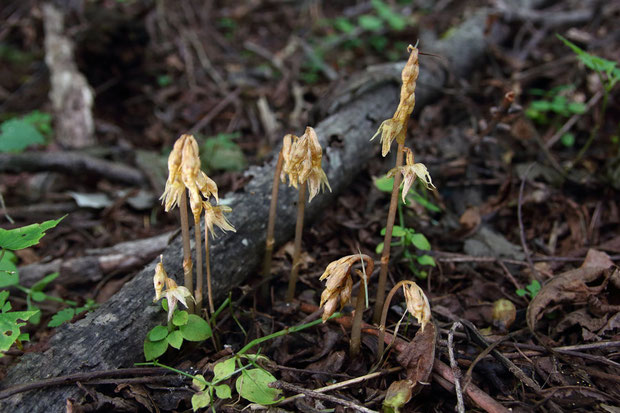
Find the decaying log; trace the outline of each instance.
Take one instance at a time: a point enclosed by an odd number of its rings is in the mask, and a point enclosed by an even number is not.
[[[6,172],[10,173],[52,171],[70,174],[77,176],[92,176],[105,178],[115,182],[138,186],[148,184],[147,178],[142,172],[126,165],[105,160],[84,153],[68,151],[70,152],[29,152],[18,154],[0,153],[0,172]]]
[[[46,263],[37,263],[19,267],[20,285],[30,287],[48,274],[58,272],[60,276],[54,281],[66,286],[72,286],[98,282],[107,274],[112,272],[125,273],[141,267],[156,257],[166,248],[173,233],[166,233],[149,238],[119,243],[111,247],[91,250],[87,250],[84,256],[64,260],[60,258]]]
[[[42,353],[24,355],[2,383],[3,388],[20,383],[82,371],[110,369],[131,366],[133,362],[141,361],[143,340],[148,330],[164,320],[165,316],[159,305],[152,305],[153,290],[152,279],[156,262],[152,262],[114,296],[97,310],[74,324],[60,327],[49,343],[49,349]],[[375,73],[365,81],[358,82],[358,87],[344,90],[349,99],[339,99],[338,110],[314,127],[324,149],[324,166],[334,193],[318,195],[307,207],[308,223],[340,193],[344,190],[371,157],[378,156],[379,142],[368,142],[382,121],[391,117],[396,107],[400,85],[387,78],[399,77],[402,64],[387,76]],[[212,243],[211,258],[215,297],[220,298],[234,286],[239,285],[259,267],[264,249],[266,227],[275,159],[267,166],[250,168],[246,174],[252,178],[240,193],[231,194],[223,201],[234,209],[229,218],[238,232],[222,234]],[[423,45],[429,51],[440,49],[442,56],[451,60],[451,74],[466,74],[484,54],[486,41],[483,34],[486,18],[485,12],[479,12],[436,48]],[[0,410],[13,412],[58,411],[64,408],[67,398],[79,399],[82,393],[76,386],[40,390],[26,394],[18,394],[0,402]],[[416,92],[417,104],[414,115],[439,94],[446,74],[430,59],[421,59],[420,75]],[[292,236],[294,229],[297,193],[294,189],[282,185],[280,189],[276,231],[276,244],[281,244]],[[170,276],[182,278],[182,255],[180,239],[176,239],[164,252],[164,262]]]

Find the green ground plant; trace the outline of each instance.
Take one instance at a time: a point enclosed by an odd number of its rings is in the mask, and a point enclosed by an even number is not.
[[[2,357],[2,351],[6,351],[14,344],[29,340],[28,334],[21,333],[21,328],[25,326],[27,321],[37,324],[40,322],[41,312],[33,303],[49,300],[77,306],[77,303],[45,294],[42,290],[59,275],[57,274],[50,274],[31,287],[27,288],[19,285],[19,274],[16,264],[16,258],[13,252],[36,245],[44,235],[46,231],[55,227],[64,217],[54,220],[46,221],[40,224],[34,224],[10,230],[0,229],[0,288],[14,287],[26,293],[27,311],[11,311],[12,306],[8,299],[10,293],[6,290],[0,291],[0,357]],[[52,327],[67,321],[67,312],[62,310],[55,315],[50,323]],[[92,308],[93,304],[87,304],[85,311]]]
[[[431,251],[430,241],[421,233],[417,232],[412,228],[408,228],[405,223],[403,208],[405,204],[402,200],[402,188],[401,193],[398,198],[398,209],[399,225],[394,225],[392,232],[393,237],[400,238],[398,241],[390,243],[392,247],[403,247],[403,255],[407,261],[407,265],[411,272],[419,279],[424,279],[428,276],[428,272],[420,268],[430,266],[436,267],[436,263],[433,257],[427,254],[421,253],[418,251]],[[440,208],[429,200],[413,187],[405,196],[406,201],[418,203],[431,212],[441,212]],[[375,187],[383,192],[390,193],[392,192],[394,178],[385,176],[374,180]],[[380,254],[383,252],[384,242],[380,242],[376,248],[376,253]],[[385,237],[386,229],[384,226],[381,231],[381,235]],[[421,192],[427,191],[423,184],[421,185]]]
[[[52,135],[53,131],[51,123],[51,115],[46,113],[35,110],[24,116],[20,117],[14,117],[4,121],[0,125],[0,152],[10,152],[17,153],[21,152],[31,145],[38,145],[45,144],[47,139]]]
[[[535,280],[532,280],[525,288],[521,288],[516,290],[516,294],[520,297],[528,297],[532,299],[536,296],[542,287],[539,281]]]
[[[175,310],[171,319],[167,326],[159,325],[148,331],[143,348],[146,361],[154,360],[160,357],[171,347],[178,350],[182,347],[184,341],[200,342],[206,340],[212,336],[212,331],[209,323],[202,318],[194,314],[190,314],[186,311],[182,310]],[[169,310],[167,300],[162,300],[162,307],[165,312]]]
[[[615,85],[620,81],[620,68],[617,67],[617,63],[586,52],[573,43],[558,34],[557,37],[576,54],[579,60],[588,68],[594,71],[598,76],[603,86],[603,100],[600,109],[600,114],[599,119],[591,130],[589,137],[583,147],[581,148],[572,164],[573,165],[580,161],[595,139],[602,125],[607,110],[610,94]]]

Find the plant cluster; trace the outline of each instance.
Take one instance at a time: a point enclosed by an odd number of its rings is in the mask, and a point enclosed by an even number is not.
[[[58,273],[49,274],[30,287],[19,285],[19,272],[16,266],[17,258],[13,251],[24,249],[36,245],[44,235],[46,231],[55,227],[64,217],[54,220],[46,221],[40,224],[34,224],[10,230],[0,229],[0,288],[12,287],[26,294],[26,311],[11,311],[13,305],[8,301],[9,291],[5,290],[0,291],[0,357],[2,357],[2,351],[6,351],[16,342],[20,347],[22,342],[29,340],[29,335],[20,331],[26,325],[26,321],[32,324],[39,324],[41,319],[41,311],[35,303],[46,301],[56,302],[69,306],[55,313],[48,323],[48,327],[56,327],[70,320],[78,314],[95,309],[97,305],[90,299],[86,301],[85,305],[79,307],[77,302],[46,294],[43,290],[58,277]]]
[[[155,301],[165,297],[164,307],[168,312],[168,326],[157,326],[148,333],[144,348],[146,360],[154,360],[151,365],[161,365],[156,359],[165,353],[168,346],[179,349],[184,339],[201,341],[213,336],[208,322],[193,314],[175,309],[179,301],[191,311],[193,278],[189,239],[186,192],[189,192],[189,206],[195,221],[197,271],[196,308],[200,309],[201,286],[200,281],[201,267],[199,228],[199,216],[205,212],[205,244],[208,245],[206,234],[215,224],[225,230],[234,230],[222,213],[231,211],[220,206],[212,206],[208,199],[212,196],[218,201],[217,186],[201,169],[197,143],[191,135],[182,135],[176,143],[168,161],[170,175],[162,198],[167,211],[176,205],[180,207],[184,254],[185,286],[178,286],[166,273],[162,258],[156,267],[154,277]],[[327,281],[319,303],[323,311],[322,318],[303,325],[290,328],[253,341],[242,349],[233,357],[215,365],[213,378],[209,381],[202,375],[191,376],[197,392],[192,397],[193,410],[212,405],[216,398],[223,399],[230,398],[232,393],[229,381],[238,374],[235,387],[240,396],[250,401],[265,405],[277,402],[280,392],[267,386],[277,379],[257,364],[259,360],[267,360],[264,356],[246,354],[248,350],[264,341],[307,328],[337,316],[336,308],[342,309],[352,298],[355,273],[361,280],[357,296],[351,332],[350,349],[351,358],[359,355],[361,346],[361,329],[363,312],[368,305],[368,283],[374,269],[374,260],[369,256],[361,253],[340,258],[329,264],[319,279]],[[427,189],[435,188],[424,164],[414,162],[413,152],[404,146],[409,117],[415,105],[415,90],[419,69],[417,47],[409,46],[410,57],[402,73],[403,83],[399,105],[393,117],[383,122],[375,136],[381,135],[382,155],[386,156],[394,139],[398,142],[396,166],[388,172],[392,194],[382,251],[381,270],[376,301],[380,311],[375,310],[375,319],[384,314],[380,331],[385,332],[385,317],[389,303],[396,290],[403,286],[408,311],[419,321],[421,333],[430,321],[430,305],[422,290],[412,281],[401,281],[390,293],[388,301],[384,303],[386,277],[392,233],[403,240],[395,245],[413,246],[426,252],[431,246],[423,235],[403,226],[394,226],[394,219],[400,197],[404,204],[415,181],[418,177]],[[267,232],[263,276],[268,278],[271,274],[271,259],[274,243],[275,213],[280,182],[286,182],[299,191],[294,253],[286,300],[291,301],[295,298],[306,199],[310,202],[325,187],[331,190],[327,177],[322,168],[322,150],[315,130],[308,126],[302,136],[286,135],[276,163]],[[416,258],[420,265],[434,265],[433,259],[426,254]],[[209,297],[212,326],[218,312],[214,312],[210,288]],[[209,268],[207,259],[207,282],[210,286]],[[411,198],[421,197],[414,190]],[[435,206],[427,202],[428,209]],[[401,175],[403,182],[401,193]]]

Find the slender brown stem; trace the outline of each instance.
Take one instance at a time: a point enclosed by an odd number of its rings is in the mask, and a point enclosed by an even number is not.
[[[298,209],[296,227],[293,262],[289,282],[286,300],[289,302],[293,300],[295,295],[295,290],[299,272],[299,264],[301,252],[301,243],[302,239],[304,215],[306,192],[306,183],[302,183],[299,188]]]
[[[379,360],[382,358],[384,349],[384,339],[386,327],[386,323],[389,306],[393,297],[399,288],[407,284],[414,284],[414,282],[409,280],[402,280],[395,285],[390,291],[384,304],[382,308],[379,331],[378,336],[378,344],[377,357]]]
[[[363,279],[359,286],[354,317],[352,321],[350,347],[350,354],[351,358],[357,357],[359,355],[361,347],[361,330],[363,314],[365,306],[365,295],[367,290],[365,287],[369,278],[374,270],[374,262],[372,258],[365,254],[359,256],[363,266],[364,264],[364,260],[367,266],[365,272],[357,271],[358,275]]]
[[[210,262],[209,244],[208,235],[208,228],[206,220],[206,214],[205,217],[205,229],[204,233],[205,247],[205,261],[206,269],[207,287],[207,291],[209,306],[209,311],[211,315],[214,314],[215,310],[214,305],[212,292]]]
[[[401,173],[396,173],[395,175],[386,225],[386,229],[381,260],[381,268],[379,276],[375,306],[373,314],[373,323],[377,324],[379,321],[384,301],[387,275],[389,263],[392,234],[397,208],[398,202],[399,189],[401,181]],[[404,143],[399,142],[398,145],[396,161],[396,168],[401,167],[403,162],[403,155]],[[406,124],[402,129],[406,132]]]
[[[195,312],[199,315],[201,314],[203,298],[203,278],[202,251],[201,239],[200,222],[200,216],[194,216],[195,246],[196,272],[196,282],[195,297],[196,305]]]
[[[269,213],[267,229],[266,244],[262,276],[266,278],[270,277],[271,273],[272,254],[275,241],[274,237],[276,213],[281,171],[283,163],[283,153],[280,151],[276,165],[273,182]],[[268,298],[269,287],[268,283],[264,283],[261,289],[261,296],[264,302],[266,302]]]
[[[193,280],[192,265],[190,241],[189,228],[189,224],[187,208],[187,195],[184,190],[179,201],[179,207],[181,222],[182,241],[183,251],[183,258],[184,285],[189,291],[193,291]],[[194,313],[194,306],[190,299],[188,303],[188,309],[190,313]]]

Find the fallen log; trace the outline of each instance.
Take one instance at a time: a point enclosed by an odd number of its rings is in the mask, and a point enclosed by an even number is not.
[[[74,324],[60,327],[49,343],[49,349],[42,353],[25,354],[18,364],[11,369],[1,385],[3,389],[17,384],[79,372],[127,367],[143,359],[142,348],[145,335],[150,328],[162,322],[165,316],[159,305],[152,305],[153,290],[152,281],[155,261],[141,271],[114,296],[97,310]],[[368,142],[382,121],[392,116],[397,103],[400,85],[399,74],[403,65],[382,65],[379,70],[370,70],[362,75],[340,94],[336,105],[330,105],[331,115],[314,127],[324,149],[324,168],[334,192],[317,196],[305,209],[309,222],[341,192],[345,189],[369,159],[378,153],[379,142]],[[233,286],[239,285],[259,267],[264,250],[266,226],[275,158],[267,166],[250,168],[246,173],[251,179],[241,192],[231,194],[223,201],[234,209],[229,218],[238,232],[222,234],[212,246],[211,255],[214,296],[221,299]],[[448,65],[451,75],[463,75],[469,72],[484,54],[486,42],[483,32],[487,15],[485,11],[480,11],[456,30],[450,38],[438,43],[435,47],[424,45],[426,51],[440,50],[441,55],[452,63]],[[0,410],[13,412],[56,411],[63,409],[68,398],[78,399],[82,393],[76,386],[43,389],[25,394],[17,394],[0,402]],[[421,59],[421,67],[416,94],[416,113],[440,94],[446,77],[444,69],[431,59]],[[277,246],[291,238],[294,232],[297,192],[283,185],[280,189],[275,239]],[[170,276],[182,279],[182,257],[181,240],[177,239],[164,251],[164,260]]]

